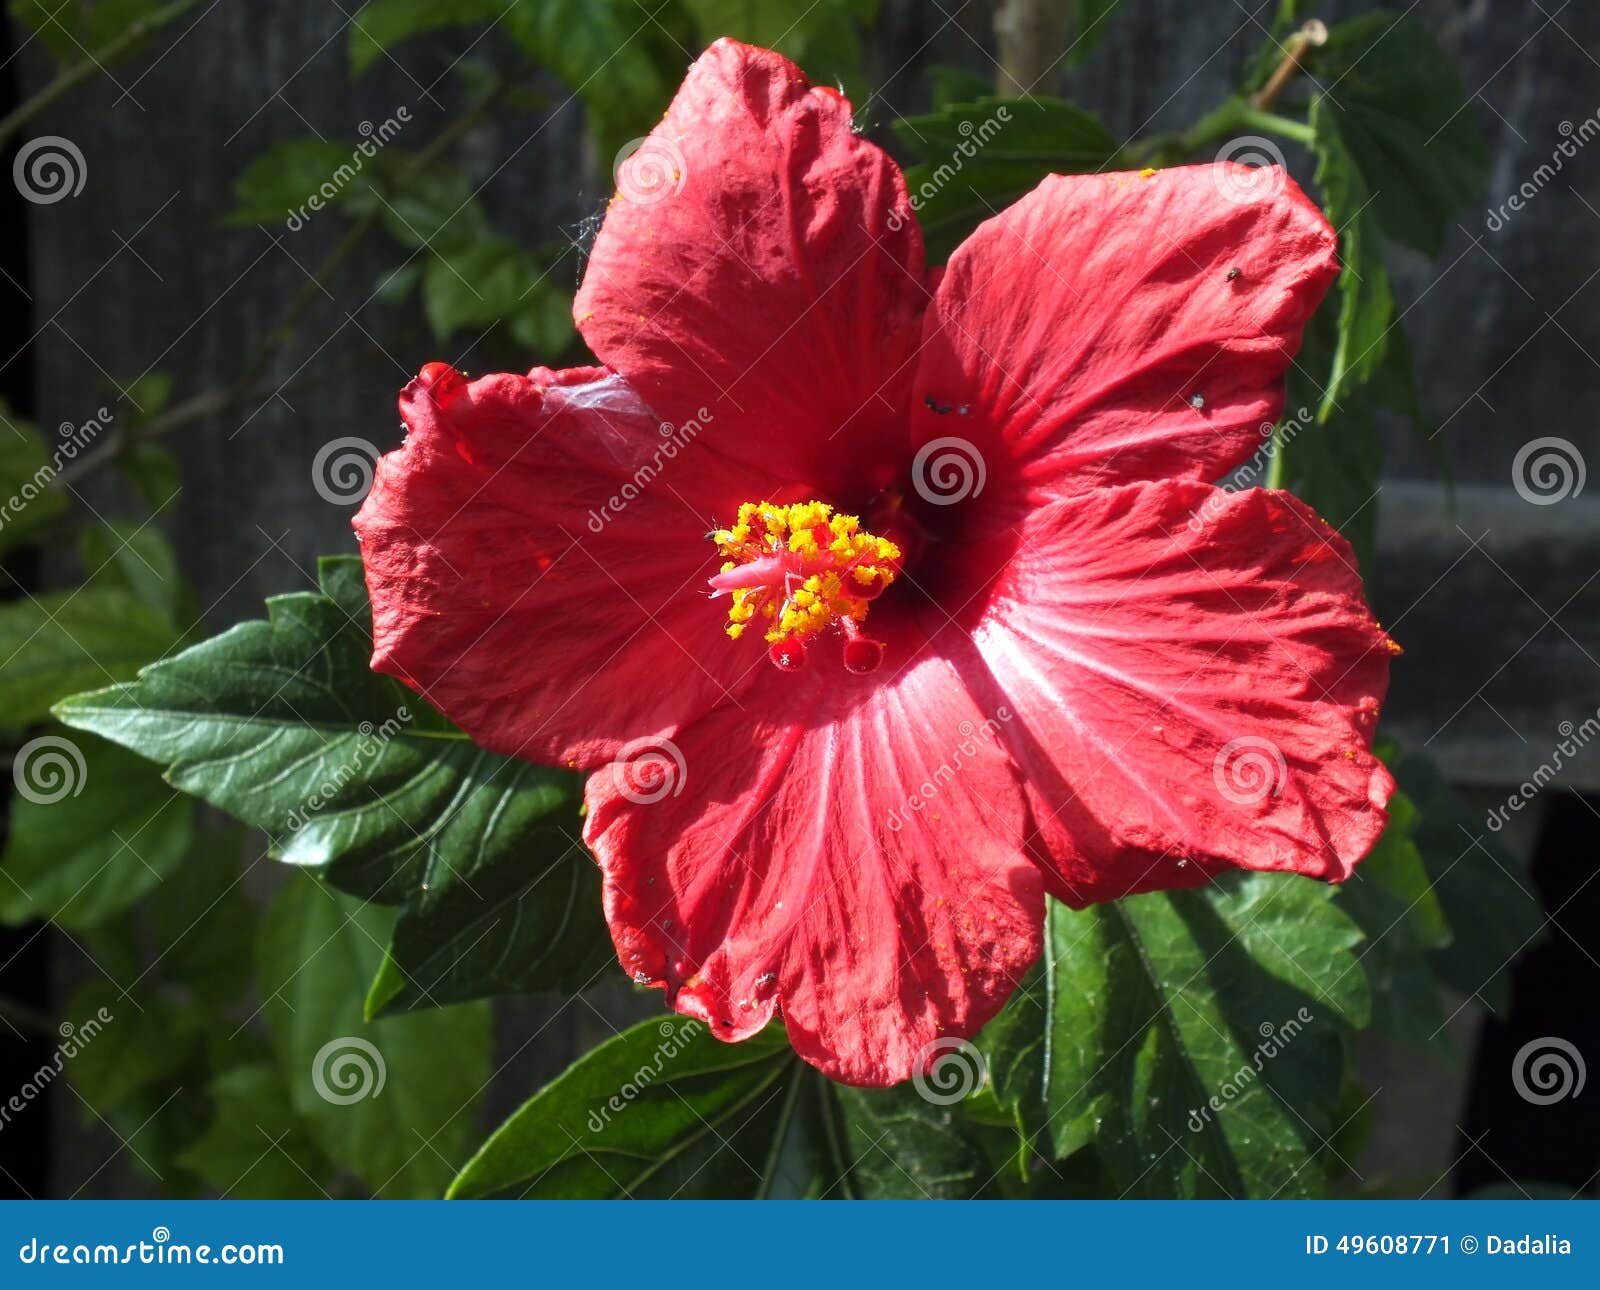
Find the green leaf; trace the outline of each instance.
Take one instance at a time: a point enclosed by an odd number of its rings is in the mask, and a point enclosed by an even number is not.
[[[118,460],[124,473],[154,514],[159,514],[174,501],[181,491],[180,473],[177,461],[170,452],[156,444],[138,443],[125,450]]]
[[[877,0],[818,0],[797,6],[790,0],[682,0],[695,25],[700,44],[705,45],[722,36],[730,36],[759,47],[776,50],[799,64],[815,84],[842,85],[846,93],[864,105],[866,88],[861,71],[860,29],[875,22],[879,6]]]
[[[1073,0],[1072,42],[1067,53],[1066,61],[1071,68],[1083,65],[1109,32],[1110,20],[1122,6],[1122,0]]]
[[[1289,488],[1353,543],[1362,569],[1370,569],[1375,554],[1377,507],[1383,451],[1369,388],[1346,388],[1338,405],[1321,412],[1323,396],[1338,340],[1338,307],[1331,298],[1323,303],[1306,330],[1303,344],[1289,371],[1286,418],[1274,438],[1276,458],[1268,486]],[[1391,342],[1401,333],[1391,332]]]
[[[379,199],[379,213],[386,230],[400,245],[416,249],[427,249],[440,256],[456,250],[465,250],[490,236],[484,211],[475,198],[474,186],[459,169],[437,165],[419,174],[408,175],[403,187],[396,189],[386,186]],[[390,151],[384,158],[394,164],[403,162]]]
[[[1396,308],[1371,211],[1371,195],[1333,124],[1327,98],[1319,96],[1312,106],[1311,117],[1318,163],[1315,179],[1322,190],[1326,213],[1339,235],[1342,267],[1338,283],[1340,303],[1336,344],[1318,415],[1325,419],[1336,409],[1350,386],[1366,382],[1383,363]]]
[[[1368,1019],[1368,989],[1353,951],[1360,932],[1330,901],[1327,887],[1283,875],[1239,874],[1215,882],[1203,892],[1146,895],[1077,912],[1051,903],[1044,962],[981,1038],[999,1103],[1015,1115],[1024,1135],[1061,1159],[1092,1145],[1117,1194],[1155,1196],[1306,1196],[1321,1191],[1324,1171],[1316,1157],[1340,1094],[1347,1032]]]
[[[1488,179],[1488,153],[1454,60],[1445,54],[1426,25],[1407,16],[1377,10],[1333,27],[1328,42],[1309,61],[1317,82],[1326,88],[1331,128],[1337,131],[1370,192],[1376,221],[1389,236],[1428,255],[1438,256],[1455,217],[1477,200]]]
[[[281,222],[301,214],[314,195],[318,202],[336,203],[352,192],[360,159],[353,160],[354,147],[337,141],[311,137],[280,141],[250,162],[234,183],[236,207],[223,221],[231,226]],[[337,177],[348,173],[350,178],[341,183]]]
[[[530,349],[547,354],[558,353],[572,336],[571,297],[552,287],[547,270],[536,257],[509,239],[490,236],[469,246],[429,258],[422,276],[423,305],[436,339],[445,340],[463,328],[483,329],[503,320],[511,320],[513,337]]]
[[[169,403],[174,381],[169,372],[152,371],[143,374],[124,385],[120,386],[123,398],[131,405],[130,420],[134,426],[142,425],[160,413]]]
[[[130,677],[174,644],[178,635],[168,619],[124,590],[98,587],[27,598],[0,605],[0,657],[6,664],[0,671],[0,724],[23,727],[43,718],[55,702],[75,692]]]
[[[44,45],[61,64],[69,66],[85,61],[89,55],[116,38],[132,23],[161,9],[167,0],[11,0],[9,8],[15,18],[35,32]]]
[[[902,144],[921,161],[905,174],[912,203],[933,259],[942,259],[979,224],[1028,192],[1050,173],[1086,173],[1116,167],[1120,145],[1097,119],[1068,102],[1046,98],[1011,100],[987,97],[971,103],[950,105],[930,114],[896,121],[895,131]]]
[[[62,1029],[72,1026],[72,1034],[61,1044],[61,1064],[87,1105],[82,1111],[85,1123],[94,1123],[97,1115],[115,1112],[148,1089],[170,1085],[180,1070],[198,1054],[201,1046],[201,1031],[186,1010],[162,998],[125,993],[109,982],[93,982],[75,993],[66,1006]]]
[[[805,1079],[780,1027],[775,1026],[740,1044],[723,1044],[698,1020],[678,1017],[643,1022],[592,1050],[515,1111],[483,1145],[449,1187],[451,1199],[512,1192],[521,1197],[559,1199],[639,1197],[739,1197],[753,1195],[762,1185],[766,1158],[791,1080]]]
[[[181,620],[195,617],[193,597],[178,570],[176,556],[162,532],[151,523],[108,522],[88,525],[80,534],[80,554],[88,588],[106,590],[131,596],[174,628]]]
[[[352,75],[360,75],[393,46],[410,37],[448,26],[494,22],[508,7],[508,0],[368,0],[351,21],[349,52]]]
[[[490,1075],[490,1013],[481,1003],[367,1023],[362,1016],[362,988],[381,963],[391,920],[387,911],[338,894],[298,874],[282,888],[263,925],[259,946],[260,985],[283,1076],[289,1086],[292,1105],[326,1155],[361,1178],[378,1196],[419,1198],[437,1195],[464,1157],[472,1135],[472,1110]]]
[[[643,135],[658,119],[670,100],[685,62],[686,45],[673,14],[676,6],[659,0],[526,0],[507,11],[500,25],[531,59],[559,77],[585,105],[589,129],[603,157],[611,157],[632,136]]]
[[[12,925],[45,917],[73,930],[94,927],[128,908],[179,866],[192,838],[192,802],[170,789],[148,763],[110,743],[86,736],[42,735],[17,753],[17,782],[32,784],[36,792],[20,792],[12,802],[9,835],[0,863],[0,922]]]
[[[1451,931],[1413,838],[1418,812],[1403,792],[1396,792],[1389,805],[1389,824],[1374,848],[1337,892],[1338,903],[1363,930],[1368,938],[1360,959],[1373,988],[1375,1026],[1403,1042],[1449,1048],[1438,984],[1427,952],[1450,944]]]
[[[52,484],[58,470],[37,430],[29,423],[14,416],[4,403],[0,401],[0,553],[20,545],[36,530],[65,509],[66,500],[62,492]]]
[[[292,864],[317,868],[342,890],[387,903],[409,902],[395,929],[395,954],[406,988],[388,1003],[394,1010],[512,990],[569,989],[585,983],[610,955],[601,918],[595,865],[567,836],[576,834],[577,776],[481,751],[396,680],[372,672],[370,616],[359,561],[341,557],[321,563],[322,591],[273,598],[267,622],[247,622],[143,672],[137,682],[71,698],[57,707],[66,723],[98,733],[164,765],[170,782],[268,833],[274,855]]]
[[[987,1195],[997,1172],[954,1106],[934,1104],[924,1099],[912,1084],[888,1089],[869,1090],[840,1086],[835,1090],[847,1122],[853,1185],[867,1199],[967,1199]]]
[[[276,1069],[268,1064],[238,1066],[219,1075],[207,1088],[215,1112],[207,1130],[180,1153],[177,1160],[225,1199],[288,1200],[328,1198],[332,1167],[290,1107],[289,1089]]]
[[[244,893],[239,864],[246,834],[236,826],[197,829],[187,854],[171,880],[163,883],[144,906],[150,944],[157,956],[156,965],[162,980],[184,984],[202,1001],[221,1005],[241,995],[252,980],[252,965],[240,948],[254,943],[257,924],[256,909]]]
[[[1395,776],[1416,804],[1418,816],[1413,835],[1443,915],[1455,938],[1447,945],[1433,949],[1428,957],[1438,978],[1458,994],[1481,997],[1497,1014],[1505,1015],[1510,1005],[1510,971],[1517,957],[1535,941],[1546,922],[1542,902],[1529,874],[1498,843],[1493,822],[1486,834],[1483,819],[1468,809],[1430,759],[1409,753],[1394,763]]]
[[[494,995],[555,989],[570,995],[596,982],[617,961],[603,921],[598,869],[576,838],[579,822],[573,817],[567,830],[557,827],[524,829],[515,852],[504,852],[471,868],[469,879],[432,886],[402,910],[394,928],[388,963],[391,987],[381,991],[373,1015]]]

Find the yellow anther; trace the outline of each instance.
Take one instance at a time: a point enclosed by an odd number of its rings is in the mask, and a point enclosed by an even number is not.
[[[757,611],[771,623],[764,636],[768,642],[802,641],[845,619],[857,624],[865,619],[870,601],[889,586],[898,574],[901,552],[896,543],[862,530],[858,516],[835,513],[829,504],[817,501],[781,505],[765,501],[740,505],[735,524],[710,535],[724,559],[719,577],[711,581],[715,590],[732,592],[728,634],[736,640]],[[748,569],[748,582],[739,577]]]

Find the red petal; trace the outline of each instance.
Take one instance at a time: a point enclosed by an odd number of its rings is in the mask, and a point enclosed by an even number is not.
[[[778,55],[725,39],[714,43],[693,66],[663,120],[619,170],[619,191],[609,208],[574,307],[578,325],[592,349],[671,422],[706,412],[718,422],[744,426],[741,454],[828,498],[885,485],[906,441],[904,413],[925,301],[922,241],[898,167],[876,146],[852,131],[849,100],[831,90],[812,87],[795,65]]]
[[[903,660],[921,644],[923,652],[896,676],[855,677],[840,668],[838,641],[823,640],[810,667],[762,688],[762,709],[720,708],[653,752],[678,772],[671,790],[660,774],[630,775],[623,762],[590,776],[586,836],[605,873],[606,911],[623,966],[638,979],[664,985],[676,1010],[703,1018],[724,1039],[743,1038],[763,1027],[779,1006],[795,1050],[834,1079],[877,1087],[920,1073],[940,1035],[971,1036],[998,1010],[1040,951],[1042,876],[1018,848],[1024,814],[1016,779],[994,732],[1007,718],[983,713],[965,692],[950,662],[929,651],[904,619],[887,633],[889,656]]]
[[[914,394],[916,443],[955,435],[975,445],[988,466],[986,526],[1003,527],[1046,498],[1144,478],[1216,479],[1251,456],[1283,409],[1283,372],[1299,346],[1302,329],[1337,273],[1334,232],[1316,207],[1281,170],[1241,185],[1232,162],[1153,172],[1049,177],[1026,197],[983,225],[955,252],[928,316]]]
[[[1368,749],[1388,680],[1390,645],[1367,608],[1349,544],[1290,494],[1258,490],[1230,493],[1205,485],[1171,482],[1123,486],[1056,503],[1031,521],[975,639],[1003,698],[1019,715],[1005,730],[1024,773],[1040,838],[1059,872],[1061,897],[1076,905],[1199,882],[1211,871],[1232,865],[1342,881],[1381,833],[1394,781]]]
[[[723,634],[724,617],[703,593],[717,556],[705,530],[740,497],[742,485],[709,442],[682,427],[669,432],[618,376],[596,369],[486,376],[469,384],[444,364],[432,364],[400,396],[409,436],[403,447],[380,460],[373,487],[355,519],[374,611],[374,667],[407,681],[487,749],[532,759],[588,767],[609,759],[626,739],[669,730],[737,694],[751,674],[749,658]]]

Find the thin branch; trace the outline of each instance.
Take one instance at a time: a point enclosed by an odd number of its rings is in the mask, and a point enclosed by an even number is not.
[[[169,25],[199,4],[200,0],[173,0],[169,4],[131,23],[116,37],[87,54],[85,58],[60,72],[54,79],[0,120],[0,150],[31,119],[62,96],[118,59],[141,41]]]

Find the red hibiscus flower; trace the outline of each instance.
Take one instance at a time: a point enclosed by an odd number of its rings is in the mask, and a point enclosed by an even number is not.
[[[402,392],[407,443],[384,459],[357,521],[375,613],[375,665],[421,691],[487,749],[588,771],[585,836],[603,871],[605,909],[623,968],[732,1041],[781,1016],[797,1052],[837,1080],[881,1086],[916,1074],[940,1036],[975,1034],[1039,955],[1045,893],[1075,905],[1203,882],[1231,866],[1343,880],[1381,832],[1393,781],[1368,749],[1393,647],[1371,617],[1347,542],[1288,493],[1212,486],[1257,451],[1282,408],[1282,375],[1336,269],[1334,231],[1286,176],[1215,166],[1047,179],[930,272],[901,171],[851,126],[851,104],[775,54],[721,40],[694,64],[668,113],[623,170],[576,301],[577,326],[605,367],[467,379],[434,363]]]

